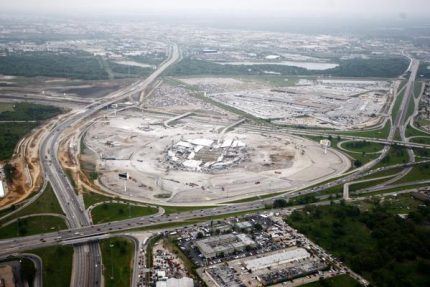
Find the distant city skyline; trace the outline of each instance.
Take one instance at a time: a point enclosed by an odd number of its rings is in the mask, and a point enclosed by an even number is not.
[[[80,0],[17,0],[15,1],[5,1],[0,4],[0,10],[21,13],[66,13],[97,14],[112,13],[116,14],[127,13],[192,14],[196,15],[209,14],[263,16],[275,15],[280,16],[319,17],[334,16],[348,16],[371,17],[378,16],[402,18],[425,16],[427,11],[428,0],[346,0],[238,0],[234,1],[224,0],[213,1],[197,0],[152,0],[148,1],[130,0],[117,1],[113,0],[94,0],[90,1]]]

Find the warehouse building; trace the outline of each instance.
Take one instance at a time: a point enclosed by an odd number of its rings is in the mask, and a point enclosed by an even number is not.
[[[195,243],[197,247],[204,257],[208,259],[213,258],[219,256],[231,254],[237,251],[243,251],[247,246],[252,248],[256,247],[256,243],[250,238],[244,234],[226,234],[224,235],[216,236],[200,240]]]
[[[295,261],[296,261],[311,257],[308,251],[302,248],[292,248],[283,251],[259,258],[252,259],[245,262],[245,265],[248,270],[253,271],[284,264]]]

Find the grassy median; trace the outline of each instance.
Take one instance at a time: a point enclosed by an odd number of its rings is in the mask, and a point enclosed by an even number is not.
[[[158,209],[154,207],[146,206],[138,206],[130,204],[124,203],[104,203],[94,208],[91,213],[93,222],[97,224],[106,222],[115,221],[144,216],[152,215],[157,213]]]
[[[122,238],[111,238],[100,242],[100,246],[102,255],[103,267],[104,267],[103,271],[105,282],[105,286],[109,287],[130,286],[131,282],[133,258],[134,258],[134,244],[130,240]]]
[[[70,287],[73,258],[73,248],[70,246],[54,246],[50,247],[27,251],[27,253],[35,254],[41,257],[43,266],[43,286]]]
[[[40,197],[28,206],[19,211],[12,215],[0,221],[0,225],[5,223],[13,219],[28,215],[43,213],[48,213],[59,214],[63,215],[63,212],[61,208],[50,184],[48,184],[46,188],[40,196]],[[14,210],[17,208],[13,206],[13,207],[9,209],[9,212]]]
[[[59,217],[53,216],[36,216],[20,219],[18,219],[14,222],[5,226],[0,228],[0,239],[12,238],[16,237],[33,235],[38,234],[51,232],[66,229],[67,227],[64,219]]]

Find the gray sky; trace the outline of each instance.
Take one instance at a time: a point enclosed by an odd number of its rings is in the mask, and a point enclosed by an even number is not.
[[[33,12],[40,12],[45,13],[58,12],[117,13],[189,13],[194,14],[201,13],[224,14],[292,16],[329,16],[333,15],[342,16],[354,15],[361,16],[397,16],[401,14],[410,17],[424,14],[428,10],[429,0],[12,0],[0,0],[0,11]]]

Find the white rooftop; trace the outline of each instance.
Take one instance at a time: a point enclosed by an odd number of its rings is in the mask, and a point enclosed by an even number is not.
[[[5,191],[3,185],[3,183],[0,179],[0,198],[3,198],[5,195]]]
[[[192,160],[187,160],[183,162],[183,166],[189,168],[193,169],[198,170],[200,166],[202,163],[202,161]]]
[[[178,279],[174,278],[170,278],[166,280],[168,281],[157,281],[156,283],[156,287],[193,287],[194,285],[193,281],[191,278],[187,277],[185,277]]]
[[[289,262],[306,258],[310,257],[308,251],[303,248],[294,248],[292,249],[286,250],[282,252],[273,254],[267,256],[246,261],[245,263],[248,270],[257,270],[269,267],[270,266],[284,264]]]
[[[221,146],[222,148],[229,147],[232,145],[233,141],[233,139],[228,139],[224,140],[224,141]]]
[[[190,148],[193,146],[188,142],[180,141],[175,145],[184,147],[188,148]]]
[[[239,140],[235,140],[232,144],[232,147],[245,147],[246,145],[245,143]]]
[[[189,140],[189,142],[195,145],[202,146],[210,147],[213,143],[213,140],[207,139],[192,139],[194,140]]]

